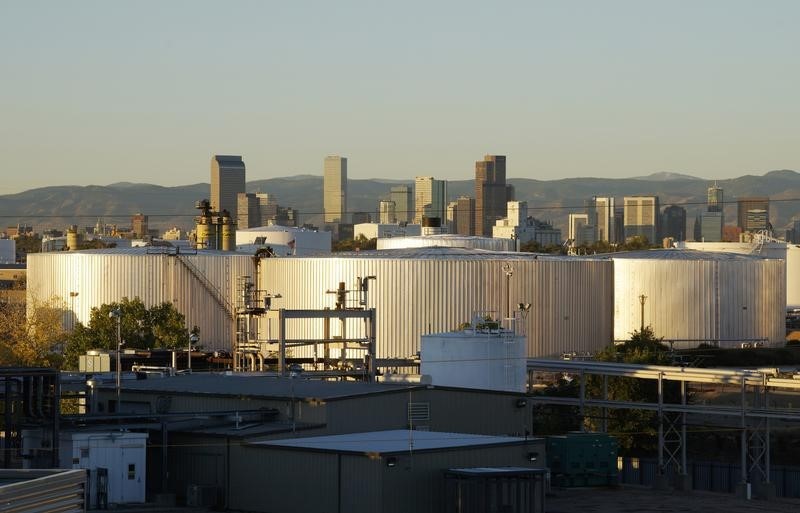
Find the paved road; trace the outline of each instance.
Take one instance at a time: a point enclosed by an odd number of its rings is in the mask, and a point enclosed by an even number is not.
[[[665,492],[642,488],[623,487],[615,489],[559,489],[547,498],[547,513],[721,513],[800,513],[800,501],[789,499],[768,502],[757,500],[747,501],[737,498],[733,495],[702,492]]]

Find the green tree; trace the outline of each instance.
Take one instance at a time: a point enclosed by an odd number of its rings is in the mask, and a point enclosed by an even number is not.
[[[356,239],[344,239],[333,244],[332,250],[335,252],[353,251],[362,250],[375,250],[377,247],[377,238],[368,239],[361,233]]]
[[[88,325],[78,323],[69,338],[65,352],[66,366],[71,369],[76,368],[79,356],[89,350],[95,349],[116,350],[117,342],[117,319],[111,318],[109,314],[118,307],[121,312],[120,323],[120,332],[125,348],[136,348],[140,349],[185,347],[189,342],[189,333],[185,325],[185,317],[170,303],[162,303],[147,309],[139,297],[132,299],[124,298],[119,302],[101,305],[92,309]]]
[[[640,455],[654,452],[657,446],[658,417],[656,412],[639,409],[609,409],[607,413],[608,423],[608,431],[618,438],[621,452],[629,454],[633,452]],[[632,333],[630,340],[620,345],[610,345],[596,356],[596,360],[603,361],[639,364],[670,365],[670,359],[661,338],[656,337],[651,327],[647,326],[641,331],[637,330]],[[608,400],[657,403],[658,399],[657,385],[656,381],[625,377],[607,377]],[[587,397],[602,398],[604,389],[603,378],[599,376],[590,376],[587,380]],[[587,427],[592,430],[599,430],[602,423],[602,409],[596,408],[590,410],[586,422]],[[679,400],[680,389],[676,383],[668,382],[665,387],[665,402],[675,402]]]

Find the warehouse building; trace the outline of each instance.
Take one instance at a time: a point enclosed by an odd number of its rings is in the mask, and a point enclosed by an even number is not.
[[[532,429],[532,406],[524,394],[438,387],[416,384],[308,380],[301,378],[284,378],[255,374],[197,374],[123,382],[121,412],[151,432],[152,445],[147,456],[149,493],[174,493],[180,502],[189,499],[188,490],[201,488],[207,496],[205,504],[253,510],[242,496],[241,479],[236,476],[249,474],[257,465],[278,469],[269,451],[259,446],[249,447],[249,442],[304,437],[325,437],[360,432],[403,430],[406,440],[420,432],[466,433],[465,438],[483,436],[525,438]],[[517,450],[509,458],[448,460],[450,466],[524,465]],[[90,401],[97,405],[96,413],[102,415],[117,398],[113,380],[98,385],[96,398]],[[303,471],[310,475],[320,470],[311,462]],[[261,508],[270,504],[271,496],[260,496]],[[535,448],[530,451],[544,454],[543,449]]]
[[[513,467],[517,469],[531,469],[544,465],[544,440],[539,438],[522,438],[470,435],[462,433],[391,430],[260,442],[232,447],[232,457],[241,462],[231,469],[231,509],[274,513],[293,512],[403,513],[408,512],[430,513],[448,511],[445,478],[445,471],[456,468]],[[494,507],[485,511],[510,511],[543,512],[543,496],[543,486],[533,490],[533,496],[510,492],[497,484]],[[313,483],[313,493],[305,486],[300,483]],[[453,497],[455,507],[458,497]]]
[[[44,300],[60,297],[65,307],[64,326],[72,326],[72,322],[88,323],[92,308],[129,298],[140,298],[148,308],[164,302],[172,303],[185,316],[187,327],[198,326],[200,330],[201,344],[207,350],[230,349],[234,339],[234,300],[238,276],[253,276],[255,265],[251,255],[205,250],[184,253],[172,248],[143,248],[135,248],[30,254],[28,258],[27,287],[28,304],[33,305],[35,299]]]
[[[612,254],[609,258],[614,262],[614,336],[616,340],[626,340],[643,325],[652,327],[655,335],[674,342],[675,347],[695,347],[701,343],[717,344],[722,347],[739,347],[743,344],[757,344],[782,345],[785,341],[784,321],[786,298],[785,264],[783,260],[728,253],[718,253],[678,249],[667,249]]]
[[[613,328],[613,262],[603,260],[436,247],[398,250],[346,253],[323,257],[268,259],[262,261],[259,288],[283,295],[277,307],[289,309],[314,309],[333,308],[336,296],[325,292],[336,289],[340,281],[352,289],[357,277],[376,277],[370,284],[365,306],[377,308],[376,335],[377,358],[407,358],[419,352],[421,334],[451,331],[478,315],[495,319],[516,316],[518,330],[527,337],[527,357],[555,355],[573,351],[596,351],[611,343]],[[323,326],[305,323],[287,326],[288,338],[323,338]],[[277,322],[261,322],[260,331],[274,341],[278,339]],[[331,337],[342,336],[339,325],[332,322]],[[347,325],[348,334],[360,327]],[[519,309],[519,304],[531,306],[529,310]],[[297,355],[303,355],[303,349],[297,349]]]

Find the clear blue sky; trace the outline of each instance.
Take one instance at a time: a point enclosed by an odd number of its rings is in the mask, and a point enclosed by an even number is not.
[[[785,168],[800,169],[800,69],[798,65],[800,1],[611,1],[362,1],[70,1],[0,0],[0,150],[3,166],[0,194],[46,185],[95,184],[129,181],[174,185],[209,181],[209,157],[215,153],[244,154],[250,180],[304,173],[321,174],[324,155],[336,153],[349,157],[350,178],[409,178],[422,174],[451,179],[473,178],[473,162],[486,153],[507,154],[509,176],[545,179],[581,176],[629,177],[667,170],[718,179]]]

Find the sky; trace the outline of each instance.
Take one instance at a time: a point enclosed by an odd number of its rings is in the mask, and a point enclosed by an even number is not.
[[[209,160],[213,154],[243,154],[249,180],[304,174],[321,174],[326,154],[347,155],[349,178],[410,179],[419,174],[448,179],[473,179],[475,162],[487,154],[507,154],[509,178],[630,177],[666,171],[720,179],[781,169],[800,169],[800,69],[798,65],[800,1],[679,0],[437,1],[148,1],[76,1],[0,0],[0,156],[4,159],[0,195],[51,185],[102,185],[122,181],[177,185],[209,181]]]

